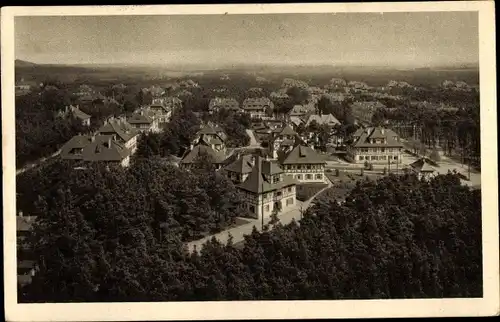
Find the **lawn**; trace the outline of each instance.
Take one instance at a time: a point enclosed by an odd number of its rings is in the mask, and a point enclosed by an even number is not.
[[[301,184],[298,184],[296,188],[296,199],[301,201],[305,201],[309,199],[315,194],[319,191],[327,186],[327,184],[317,183],[305,183]]]

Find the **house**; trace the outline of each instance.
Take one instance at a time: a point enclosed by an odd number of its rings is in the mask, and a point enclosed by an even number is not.
[[[131,117],[127,118],[127,122],[134,128],[138,131],[143,133],[146,132],[154,132],[156,133],[160,131],[159,122],[159,117],[152,111],[148,109],[143,109],[138,112],[133,114]]]
[[[270,99],[265,97],[261,97],[259,98],[248,98],[243,101],[242,107],[245,112],[249,114],[251,118],[259,118],[263,119],[267,118],[266,111],[274,108],[274,105]]]
[[[168,122],[173,112],[178,108],[182,107],[182,101],[177,97],[156,97],[158,98],[153,98],[152,102],[149,108],[156,116],[160,125]]]
[[[65,107],[65,111],[59,114],[62,116],[67,116],[71,114],[72,116],[80,121],[81,121],[82,126],[90,126],[90,124],[91,116],[81,111],[78,105],[76,106],[71,105]]]
[[[26,81],[23,79],[22,79],[18,82],[16,82],[15,87],[15,96],[23,95],[28,93],[32,91],[33,89],[38,88],[39,88],[39,84],[33,81]]]
[[[217,146],[216,142],[210,139],[203,134],[201,134],[197,142],[191,145],[190,149],[186,152],[180,161],[179,164],[181,167],[189,169],[197,165],[203,157],[207,156],[211,161],[217,170],[221,168],[226,158],[225,147],[220,150],[216,150]]]
[[[113,136],[115,140],[121,143],[127,149],[133,154],[136,152],[137,146],[137,140],[140,132],[138,131],[127,122],[124,117],[116,118],[112,117],[106,120],[104,125],[98,130],[98,134],[103,135],[109,135]]]
[[[288,114],[289,119],[290,118],[295,117],[302,117],[309,113],[314,113],[316,110],[315,106],[312,102],[307,104],[299,105],[295,105],[290,111]]]
[[[27,243],[27,239],[31,233],[33,225],[36,220],[37,216],[24,216],[20,211],[18,216],[16,216],[17,248],[17,275],[18,283],[21,287],[31,283],[33,276],[37,273],[38,268],[31,246]]]
[[[353,116],[357,121],[358,123],[365,124],[371,124],[373,115],[378,109],[385,108],[385,105],[377,101],[365,101],[361,102],[355,102],[350,105],[351,111]]]
[[[200,130],[197,133],[193,141],[193,145],[194,144],[199,141],[202,137],[212,146],[215,151],[225,151],[226,148],[225,143],[227,136],[224,131],[220,126],[209,123],[208,124],[202,125]]]
[[[285,211],[290,210],[295,207],[296,201],[296,189],[297,181],[292,177],[285,174],[276,161],[265,159],[257,155],[254,160],[252,170],[243,182],[236,187],[244,194],[245,205],[250,216],[257,219],[262,219],[266,217],[270,217],[273,211]]]
[[[60,158],[67,160],[72,160],[88,162],[105,162],[119,164],[124,167],[128,166],[130,162],[131,150],[115,139],[115,135],[76,135],[61,148]]]
[[[270,144],[269,145],[270,152],[273,158],[274,159],[278,158],[278,151],[283,151],[281,150],[292,148],[298,135],[289,125],[283,126],[285,127],[275,129],[271,132],[271,136],[269,140]]]
[[[236,184],[239,184],[245,181],[250,173],[252,172],[253,167],[255,164],[255,156],[250,154],[242,155],[236,154],[234,159],[228,164],[222,168],[224,172],[231,181]]]
[[[325,183],[326,179],[325,172],[326,162],[324,158],[312,148],[308,146],[298,138],[297,138],[293,147],[291,150],[278,152],[278,159],[285,173],[294,177],[301,183]]]
[[[424,157],[419,159],[415,162],[411,163],[409,168],[412,172],[416,173],[420,180],[421,179],[423,178],[427,179],[431,178],[436,175],[437,175],[437,172],[435,168],[431,163],[431,161]]]
[[[333,128],[334,126],[342,124],[331,114],[320,114],[322,115],[316,114],[312,114],[308,116],[304,119],[305,127],[306,127],[310,126],[312,122],[316,122],[319,125],[327,125]]]
[[[400,142],[399,137],[394,131],[380,127],[374,127],[372,128],[358,129],[353,136],[353,143],[348,146],[347,155],[356,163],[363,163],[365,162],[383,164],[402,163],[402,154],[403,144]]]
[[[240,109],[238,101],[233,98],[223,98],[217,97],[212,99],[211,99],[209,103],[209,112],[217,112],[223,109],[228,110],[237,111],[241,110]]]

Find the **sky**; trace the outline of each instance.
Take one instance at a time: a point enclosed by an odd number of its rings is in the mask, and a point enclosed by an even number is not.
[[[344,13],[225,15],[102,16],[15,17],[15,58],[38,63],[63,64],[204,64],[211,66],[247,63],[284,64],[328,64],[339,65],[428,67],[440,65],[479,63],[478,26],[478,12],[412,12],[408,13]]]

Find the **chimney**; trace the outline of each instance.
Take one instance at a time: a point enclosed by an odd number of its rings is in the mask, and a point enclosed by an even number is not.
[[[90,138],[90,141],[93,142],[95,141],[95,137],[93,134]]]
[[[110,148],[111,148],[111,140],[112,142],[111,138],[112,137],[108,138],[107,147]]]
[[[19,211],[18,214],[19,217],[23,217],[23,212],[21,211]]]
[[[385,129],[383,128],[381,128],[381,133],[384,134],[385,133]]]

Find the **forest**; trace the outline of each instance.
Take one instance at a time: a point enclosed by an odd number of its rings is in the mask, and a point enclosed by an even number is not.
[[[321,299],[360,299],[474,297],[482,297],[481,192],[462,185],[454,174],[442,175],[428,181],[421,181],[412,175],[397,176],[391,175],[376,181],[365,180],[357,183],[344,202],[337,200],[327,191],[308,209],[300,223],[276,224],[271,229],[246,236],[244,246],[222,245],[213,240],[190,255],[182,241],[195,236],[200,227],[213,227],[208,218],[230,219],[235,214],[234,189],[215,174],[211,178],[184,173],[157,160],[133,165],[129,170],[96,168],[70,174],[37,202],[40,218],[35,226],[32,241],[35,252],[44,259],[33,283],[19,292],[21,302],[150,301]]]
[[[396,103],[390,101],[388,106],[397,108],[381,109],[373,115],[373,122],[379,124],[386,121],[399,133],[410,140],[414,134],[412,126],[415,126],[419,142],[431,150],[437,145],[441,146],[446,154],[450,156],[458,155],[464,163],[468,160],[480,167],[481,143],[479,94],[475,92],[456,93],[452,95],[447,91],[437,91],[432,94],[427,93],[428,102],[444,102],[457,108],[456,110],[436,109],[427,108],[416,105],[411,105],[408,100]]]
[[[69,117],[61,117],[58,113],[64,111],[66,106],[77,103],[77,97],[72,94],[74,85],[66,84],[53,80],[46,80],[42,89],[20,96],[16,97],[15,108],[16,143],[16,167],[19,168],[29,163],[50,155],[55,152],[71,138],[79,133],[91,133],[98,129],[106,118],[113,115],[117,116],[123,113],[130,113],[138,106],[137,95],[129,91],[115,91],[114,95],[118,103],[106,103],[95,101],[80,106],[81,110],[91,116],[91,127],[83,127],[80,122]]]

